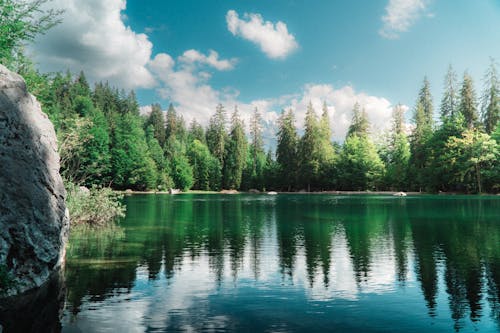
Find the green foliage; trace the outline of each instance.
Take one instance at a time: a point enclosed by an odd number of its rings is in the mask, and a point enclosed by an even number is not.
[[[496,67],[496,65],[493,59],[491,59],[490,67],[486,73],[485,78],[485,87],[484,92],[482,98],[482,118],[484,126],[486,133],[491,134],[495,130],[500,119],[500,84]]]
[[[220,165],[218,160],[210,154],[208,147],[199,140],[195,139],[191,144],[188,151],[189,162],[193,169],[193,189],[200,190],[220,190],[219,185],[221,180]]]
[[[321,132],[318,120],[314,109],[311,103],[309,103],[306,114],[304,134],[300,140],[298,149],[299,163],[299,168],[301,176],[301,184],[306,187],[309,192],[312,184],[313,188],[317,183],[320,172],[321,164],[320,157],[318,153],[318,150],[321,143]]]
[[[498,172],[498,163],[500,156],[496,141],[491,139],[489,135],[482,133],[476,129],[468,129],[462,133],[461,137],[450,137],[446,143],[446,150],[441,160],[448,162],[448,171],[456,182],[464,185],[468,191],[481,193],[483,188],[483,180],[485,173],[485,169],[496,169]],[[500,184],[497,173],[494,187]]]
[[[190,189],[194,182],[193,175],[193,171],[191,166],[186,156],[182,154],[177,154],[172,158],[171,163],[171,176],[174,183],[176,187],[184,191],[186,191]]]
[[[188,142],[192,142],[195,140],[197,140],[205,144],[206,144],[206,141],[205,132],[202,126],[195,120],[197,119],[193,119],[190,125],[190,127],[188,133]]]
[[[417,103],[422,106],[423,116],[423,121],[426,127],[430,128],[432,131],[433,125],[433,105],[432,96],[430,92],[430,84],[426,76],[424,79],[423,84],[419,94]]]
[[[207,145],[210,151],[219,161],[222,167],[224,166],[225,147],[228,140],[228,136],[226,130],[226,112],[223,106],[219,104],[216,109],[216,113],[211,117],[206,133],[206,137]]]
[[[441,102],[441,109],[440,107],[441,114],[441,118],[442,122],[451,117],[455,116],[457,112],[457,89],[456,85],[457,79],[456,74],[453,69],[451,65],[450,65],[446,74],[444,82],[444,91],[443,96]]]
[[[66,201],[68,210],[70,211],[70,218],[73,226],[83,225],[94,228],[99,228],[111,225],[119,218],[124,217],[125,213],[125,206],[121,203],[122,195],[118,194],[109,188],[100,188],[94,185],[90,189],[82,188],[72,183],[66,183],[67,195]]]
[[[353,135],[348,136],[343,146],[338,167],[339,173],[339,180],[341,188],[345,190],[372,190],[377,189],[380,184],[385,171],[384,165],[379,156],[373,144],[369,138],[364,136]]]
[[[43,9],[43,5],[51,0],[35,0],[31,1],[21,0],[2,0],[0,3],[0,63],[5,64],[10,67],[16,67],[15,61],[23,59],[22,50],[24,43],[31,41],[39,34],[43,34],[52,27],[60,22],[60,16],[63,12],[50,9],[47,10]]]
[[[164,115],[159,104],[153,104],[151,107],[151,112],[145,123],[145,128],[151,126],[153,130],[153,135],[161,147],[164,147],[166,142],[166,133]]]
[[[127,112],[124,116],[118,116],[116,123],[116,127],[112,137],[113,143],[113,147],[111,150],[111,156],[113,179],[113,183],[117,188],[124,189],[129,187],[133,189],[142,190],[155,188],[158,182],[157,168],[148,150],[148,146],[146,141],[141,119]]]
[[[464,118],[466,124],[468,128],[473,128],[476,124],[478,119],[477,110],[477,104],[472,78],[468,73],[464,73],[463,81],[462,86],[460,93],[460,102],[458,110]]]
[[[223,174],[225,188],[234,189],[240,188],[243,169],[244,169],[247,155],[247,141],[245,135],[243,123],[239,117],[237,108],[236,107],[232,117],[231,126],[231,130],[225,152]]]
[[[369,125],[366,112],[364,109],[361,110],[359,103],[355,103],[353,110],[353,118],[351,124],[348,129],[347,136],[348,137],[352,135],[364,136],[368,135]]]
[[[154,104],[150,115],[143,118],[139,113],[139,106],[134,92],[119,90],[106,83],[98,83],[91,89],[83,72],[74,77],[69,72],[43,76],[35,70],[27,58],[24,63],[21,69],[30,90],[35,94],[55,126],[60,145],[61,171],[64,178],[80,185],[140,190],[155,189],[164,190],[174,187],[183,189],[218,190],[225,188],[243,189],[320,190],[370,190],[379,188],[399,190],[458,191],[500,191],[498,157],[500,130],[498,123],[499,99],[497,74],[493,62],[485,78],[485,87],[482,102],[482,125],[478,124],[475,96],[471,78],[466,74],[458,99],[455,75],[451,67],[446,75],[444,94],[441,100],[441,123],[435,126],[433,118],[433,105],[429,82],[425,79],[419,92],[413,116],[414,126],[410,136],[406,137],[403,110],[399,105],[394,110],[393,128],[376,147],[372,142],[367,114],[362,106],[356,103],[353,109],[353,117],[344,145],[330,142],[332,134],[327,104],[323,105],[322,116],[318,117],[310,103],[307,110],[303,135],[298,137],[293,110],[283,111],[278,123],[276,158],[264,152],[262,133],[262,116],[256,108],[250,120],[248,144],[243,124],[236,111],[232,118],[230,132],[226,128],[226,110],[219,104],[206,129],[193,120],[188,131],[181,115],[170,104],[165,121],[159,104]]]
[[[397,105],[393,110],[393,124],[391,142],[387,154],[387,164],[386,183],[388,187],[397,190],[405,190],[407,187],[407,178],[408,162],[410,158],[410,146],[406,135],[403,130],[404,122],[404,111],[402,105]]]
[[[292,108],[287,112],[283,110],[278,123],[278,142],[276,152],[276,159],[280,168],[279,173],[280,182],[281,187],[290,191],[292,187],[296,186],[296,183],[298,174],[298,137],[297,130],[295,126],[295,118]]]

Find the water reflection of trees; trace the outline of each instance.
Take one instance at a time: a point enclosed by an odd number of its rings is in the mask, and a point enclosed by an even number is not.
[[[348,201],[325,196],[309,196],[305,201],[293,196],[280,196],[276,198],[256,200],[263,197],[240,196],[236,197],[184,196],[174,197],[150,196],[132,200],[128,204],[128,217],[124,224],[126,235],[123,241],[109,244],[112,248],[99,253],[89,251],[89,244],[74,240],[73,246],[80,256],[68,260],[67,279],[69,294],[68,300],[77,313],[83,296],[104,297],[120,288],[126,293],[134,284],[138,265],[147,269],[149,279],[157,279],[163,266],[167,280],[171,279],[182,266],[186,258],[194,259],[208,255],[209,268],[217,284],[222,284],[227,268],[235,283],[246,262],[249,266],[255,279],[259,279],[262,260],[271,253],[263,253],[263,243],[275,242],[279,271],[284,279],[293,279],[299,257],[303,255],[309,288],[319,282],[327,289],[336,290],[330,279],[332,266],[336,258],[332,256],[335,236],[345,239],[353,270],[343,274],[352,274],[358,288],[373,283],[373,275],[381,259],[373,254],[381,249],[394,260],[394,281],[404,286],[409,275],[414,271],[431,317],[436,315],[439,280],[443,280],[449,308],[457,330],[461,328],[468,317],[473,323],[490,314],[500,323],[500,229],[494,215],[498,210],[498,201],[470,199],[426,200],[356,197]],[[483,313],[487,301],[492,314]],[[95,259],[84,265],[86,255]],[[380,247],[382,241],[390,248]]]

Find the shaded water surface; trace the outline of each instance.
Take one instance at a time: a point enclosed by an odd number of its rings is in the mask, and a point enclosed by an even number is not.
[[[167,331],[248,332],[471,332],[498,332],[500,328],[500,201],[498,197],[424,196],[402,198],[378,196],[290,195],[260,195],[139,195],[126,197],[127,217],[121,221],[122,233],[90,237],[74,234],[70,242],[66,266],[66,298],[60,324],[63,332],[163,332]]]

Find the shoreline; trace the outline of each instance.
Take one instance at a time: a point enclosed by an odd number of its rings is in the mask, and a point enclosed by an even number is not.
[[[395,194],[402,192],[409,196],[433,195],[440,196],[454,196],[458,195],[471,196],[500,196],[500,194],[488,193],[475,194],[454,192],[441,192],[437,193],[427,192],[415,192],[393,191],[318,191],[304,192],[298,191],[294,192],[280,191],[274,191],[278,194],[291,194],[314,195],[319,195],[323,194],[330,195],[376,195],[395,196]],[[117,190],[114,192],[126,195],[146,194],[161,195],[175,195],[198,194],[213,194],[234,195],[241,194],[264,195],[268,195],[268,191],[257,192],[247,191],[239,191],[230,193],[218,191],[208,191],[196,190],[172,194],[167,191],[151,191]]]

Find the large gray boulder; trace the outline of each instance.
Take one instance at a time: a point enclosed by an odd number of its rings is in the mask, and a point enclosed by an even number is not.
[[[34,97],[27,92],[26,85],[23,78],[0,65],[0,269],[7,272],[8,278],[2,282],[10,281],[10,287],[0,286],[0,296],[14,295],[40,286],[49,280],[52,273],[60,267],[64,259],[69,223],[68,213],[65,204],[65,189],[59,171],[59,158],[55,133],[52,123],[42,111],[40,105]]]

